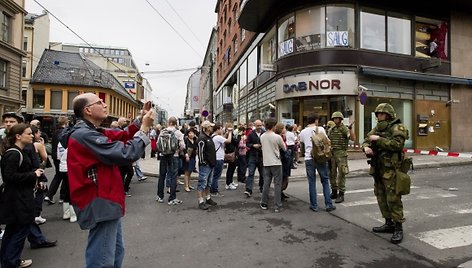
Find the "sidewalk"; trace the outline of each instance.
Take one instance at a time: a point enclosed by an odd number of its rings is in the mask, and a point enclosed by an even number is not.
[[[432,168],[445,166],[466,165],[472,165],[472,158],[432,155],[415,154],[407,153],[407,155],[413,157],[414,169],[419,169],[432,167]],[[361,151],[354,151],[349,153],[348,161],[350,173],[346,177],[352,177],[367,176],[369,169],[366,158]],[[154,158],[150,158],[150,154],[147,149],[146,158],[140,161],[140,166],[146,176],[158,177],[158,166],[159,162]],[[306,179],[306,173],[304,163],[298,165],[298,169],[292,169],[291,179]],[[222,178],[225,178],[225,172],[222,173]]]

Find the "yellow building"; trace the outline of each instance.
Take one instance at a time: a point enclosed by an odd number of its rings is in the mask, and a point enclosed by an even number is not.
[[[85,58],[79,53],[74,53],[50,50],[45,50],[31,80],[31,91],[28,92],[26,100],[26,112],[25,117],[27,121],[37,117],[42,123],[43,131],[51,133],[55,126],[55,118],[60,115],[69,115],[73,120],[73,113],[72,100],[78,95],[87,92],[92,92],[98,95],[107,105],[109,115],[108,119],[104,122],[104,126],[108,126],[110,122],[120,117],[135,118],[142,104],[131,96],[114,76],[105,71],[89,60]]]

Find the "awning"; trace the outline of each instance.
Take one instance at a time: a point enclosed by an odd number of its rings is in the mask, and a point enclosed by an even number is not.
[[[421,81],[433,82],[440,83],[453,84],[472,85],[472,78],[460,77],[453,76],[447,75],[436,74],[426,73],[420,73],[408,71],[404,71],[398,70],[369,67],[362,66],[360,69],[361,73],[368,75],[405,79]]]

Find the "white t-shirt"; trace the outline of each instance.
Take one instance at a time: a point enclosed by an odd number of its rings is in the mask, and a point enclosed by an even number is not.
[[[226,140],[227,139],[220,135],[216,135],[212,138],[215,145],[216,155],[216,160],[224,160],[225,142]]]
[[[287,131],[285,135],[286,137],[286,142],[287,146],[295,145],[295,142],[296,138],[294,133],[290,131]]]
[[[299,136],[300,140],[300,142],[304,143],[305,156],[304,157],[305,160],[309,160],[312,159],[311,154],[312,147],[312,143],[311,139],[314,129],[314,127],[308,127],[304,129],[303,129],[300,134]],[[326,135],[326,133],[323,127],[318,127],[318,132],[323,134]]]

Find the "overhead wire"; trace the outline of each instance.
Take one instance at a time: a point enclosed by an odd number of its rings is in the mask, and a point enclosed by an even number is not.
[[[198,55],[200,59],[203,59],[202,55],[182,36],[168,20],[155,8],[153,4],[152,4],[147,0],[143,0],[145,1],[149,4],[154,11],[168,24],[171,28],[186,44]]]

